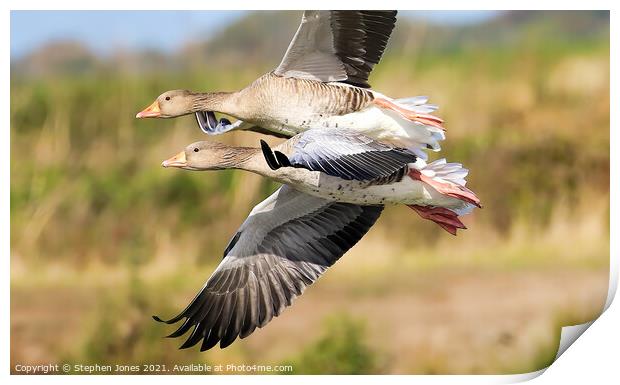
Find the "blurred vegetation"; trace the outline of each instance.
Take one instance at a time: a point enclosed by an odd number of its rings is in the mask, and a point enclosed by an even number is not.
[[[11,64],[11,268],[12,360],[161,363],[202,362],[294,362],[295,373],[325,373],[398,372],[511,372],[535,367],[547,358],[510,366],[501,354],[494,365],[454,364],[442,356],[440,342],[409,342],[411,348],[433,350],[416,361],[381,363],[364,339],[386,333],[370,327],[377,314],[366,314],[368,331],[346,316],[309,335],[300,346],[284,348],[286,337],[306,329],[290,329],[308,315],[304,300],[322,303],[318,294],[341,300],[376,298],[379,304],[407,289],[411,299],[441,284],[459,285],[459,278],[442,281],[444,273],[464,268],[462,277],[488,269],[511,283],[513,274],[543,272],[551,277],[573,269],[585,285],[597,286],[581,271],[590,271],[606,281],[609,234],[609,12],[510,12],[486,23],[467,27],[438,27],[400,18],[386,55],[369,79],[375,88],[392,97],[428,95],[448,124],[447,138],[439,155],[470,168],[469,185],[481,198],[485,208],[464,219],[470,228],[454,239],[400,207],[390,207],[367,237],[315,286],[295,306],[263,330],[225,350],[206,353],[174,350],[181,342],[161,339],[166,328],[149,320],[151,313],[171,315],[181,309],[216,265],[229,238],[253,206],[278,186],[254,175],[231,171],[203,173],[161,169],[159,163],[201,137],[191,116],[172,120],[134,120],[135,114],[167,89],[226,90],[240,88],[277,64],[299,20],[296,12],[279,14],[259,12],[235,23],[211,40],[187,45],[174,58],[150,52],[99,58],[74,43],[56,43]],[[555,312],[584,312],[583,320],[600,310],[604,297],[584,298],[580,309],[536,308],[550,331]],[[513,348],[513,356],[552,345],[545,334]],[[257,145],[258,134],[236,133],[215,138],[230,144]],[[61,327],[67,335],[53,340],[41,336]],[[407,324],[407,316],[394,325],[394,335]],[[463,355],[465,361],[484,356]],[[349,279],[338,287],[334,279]],[[287,325],[288,334],[275,331]],[[577,285],[578,292],[593,293]],[[390,349],[406,349],[397,343]]]
[[[356,320],[346,314],[339,314],[327,320],[324,334],[314,343],[304,349],[297,359],[283,365],[291,365],[294,371],[289,374],[377,374],[381,372],[377,361],[376,352],[364,340],[365,327],[362,321]]]
[[[115,293],[106,293],[102,297],[95,312],[88,321],[84,336],[77,351],[62,358],[62,362],[74,362],[87,364],[112,365],[116,364],[137,365],[147,365],[161,363],[171,363],[183,365],[197,362],[194,352],[188,350],[180,351],[173,349],[161,349],[162,343],[162,329],[160,324],[153,322],[145,322],[145,315],[151,309],[156,307],[155,298],[148,293],[137,277],[133,276],[130,280],[130,284],[127,292],[120,296]],[[204,359],[199,361],[204,364],[212,364]],[[175,310],[163,308],[157,310],[166,310],[170,312]],[[121,313],[123,318],[118,318]]]

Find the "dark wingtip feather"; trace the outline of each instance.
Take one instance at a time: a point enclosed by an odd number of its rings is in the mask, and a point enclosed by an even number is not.
[[[278,161],[280,167],[291,167],[291,163],[289,159],[286,155],[279,151],[274,151],[275,156],[277,161]]]
[[[276,158],[270,147],[265,141],[261,139],[260,142],[262,151],[265,159],[268,165],[272,170],[276,170],[280,167]]]
[[[186,320],[178,329],[167,336],[165,337],[170,338],[175,338],[180,336],[184,334],[193,326],[193,321],[192,323],[191,319],[186,319]]]
[[[186,349],[195,346],[199,341],[205,337],[204,334],[204,330],[200,325],[196,325],[193,331],[188,338],[179,348],[180,349]]]
[[[203,341],[201,345],[200,350],[202,352],[209,350],[219,343],[220,342],[220,338],[218,334],[215,330],[211,330],[211,331],[208,337],[206,336],[203,337]]]
[[[192,347],[198,343],[204,336],[203,334],[198,331],[197,333],[196,329],[190,336],[179,348],[180,349],[186,349]]]
[[[237,339],[238,335],[235,333],[231,333],[226,335],[220,340],[220,348],[223,349],[229,346],[230,345]]]
[[[155,321],[164,323],[169,324],[173,324],[177,322],[185,316],[183,314],[179,314],[179,315],[167,320],[163,319],[158,316],[154,315],[152,317]]]

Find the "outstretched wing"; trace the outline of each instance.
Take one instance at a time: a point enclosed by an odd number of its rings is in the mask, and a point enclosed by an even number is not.
[[[302,18],[301,24],[292,41],[282,61],[275,71],[275,75],[322,81],[343,81],[361,87],[371,87],[368,83],[368,77],[374,66],[380,60],[396,21],[396,11],[348,11],[305,11]]]
[[[268,164],[273,169],[286,166],[305,168],[312,171],[318,171],[347,180],[355,180],[372,182],[374,184],[388,184],[401,179],[407,172],[409,163],[416,163],[417,156],[406,149],[396,148],[378,141],[356,131],[349,130],[311,129],[300,134],[291,154],[287,157],[279,151],[272,151],[271,156],[269,147],[265,142],[261,141],[263,153]]]
[[[174,323],[185,320],[169,337],[178,337],[191,330],[189,337],[180,348],[187,348],[195,345],[202,340],[201,351],[207,350],[219,343],[221,348],[228,346],[238,337],[243,338],[251,334],[256,328],[265,326],[273,317],[277,316],[330,266],[334,264],[343,254],[359,241],[379,217],[384,206],[363,206],[329,201],[302,193],[287,186],[283,186],[263,202],[256,206],[231,240],[225,251],[223,260],[198,294],[179,315],[165,322]]]

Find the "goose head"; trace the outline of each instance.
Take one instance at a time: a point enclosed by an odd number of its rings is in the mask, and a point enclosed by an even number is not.
[[[136,118],[145,118],[149,117],[158,118],[170,118],[185,115],[194,112],[194,110],[196,95],[190,91],[186,90],[171,90],[163,93],[150,105],[136,115]]]
[[[259,149],[247,147],[236,147],[230,146],[220,143],[208,141],[200,141],[188,145],[185,149],[174,156],[162,162],[162,167],[174,167],[189,170],[217,170],[239,168],[243,168],[248,160],[260,153]]]
[[[200,141],[188,145],[185,149],[174,156],[162,162],[162,167],[173,167],[192,170],[209,170],[217,164],[217,156],[219,152],[217,146],[212,143],[205,141]]]

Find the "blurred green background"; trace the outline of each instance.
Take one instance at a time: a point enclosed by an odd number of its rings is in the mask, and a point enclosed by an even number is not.
[[[75,40],[55,40],[15,59],[11,63],[11,364],[62,363],[180,363],[293,364],[294,373],[521,373],[546,367],[555,356],[561,326],[588,321],[600,313],[607,294],[609,256],[609,12],[502,12],[481,22],[464,25],[441,25],[401,16],[384,57],[371,76],[372,87],[392,97],[428,95],[446,121],[447,138],[439,155],[470,168],[469,185],[481,198],[485,208],[463,219],[469,229],[453,237],[403,207],[389,207],[369,234],[287,310],[263,329],[221,351],[176,350],[182,341],[161,338],[174,329],[154,322],[150,315],[173,316],[187,304],[219,262],[225,244],[252,208],[278,186],[255,175],[233,171],[201,173],[160,168],[160,162],[202,137],[191,116],[170,120],[135,120],[134,115],[167,89],[236,90],[277,65],[299,22],[300,12],[248,12],[217,29],[208,39],[189,41],[174,52],[124,49],[103,56]],[[214,138],[235,145],[257,145],[259,135],[241,132]]]

